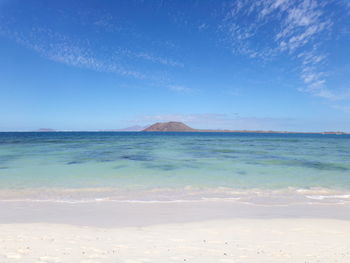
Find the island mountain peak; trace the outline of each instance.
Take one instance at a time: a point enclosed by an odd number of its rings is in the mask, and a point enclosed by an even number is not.
[[[157,132],[187,132],[196,131],[196,130],[192,128],[181,122],[176,122],[172,121],[170,122],[159,122],[154,124],[143,130],[144,131],[148,131],[148,132],[152,131]]]

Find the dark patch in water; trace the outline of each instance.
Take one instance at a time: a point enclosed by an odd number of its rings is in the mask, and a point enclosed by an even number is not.
[[[65,164],[69,165],[80,164],[84,162],[81,161],[72,161]]]
[[[215,149],[213,150],[212,151],[212,152],[217,153],[237,153],[237,150],[231,149]]]
[[[136,161],[150,161],[154,159],[151,156],[147,155],[141,155],[136,154],[132,155],[123,155],[119,158],[124,159]]]
[[[345,167],[334,164],[318,162],[301,162],[301,166],[308,167],[321,170],[333,170],[344,171],[348,171],[349,169]]]
[[[270,159],[275,160],[279,160],[283,157],[275,155],[274,155],[263,154],[265,155],[256,155],[255,154],[254,159],[261,160],[272,160]]]
[[[140,142],[135,144],[137,145],[131,145],[133,146],[129,148],[132,149],[136,148],[134,147],[145,149],[152,149],[156,147],[156,146],[160,144],[155,142],[151,141],[153,142]]]
[[[316,161],[296,160],[280,160],[278,161],[270,162],[270,163],[279,165],[294,166],[300,166],[300,167],[316,169],[321,170],[328,170],[343,171],[347,171],[350,169],[349,168],[335,164],[329,163],[325,163]]]
[[[96,161],[100,162],[111,162],[114,160],[108,159],[101,159]]]
[[[203,166],[195,163],[188,163],[183,165],[182,164],[182,168],[186,168],[199,169]]]
[[[147,168],[156,169],[157,169],[165,171],[169,171],[178,169],[178,167],[176,165],[168,164],[154,165],[148,164],[144,166]]]
[[[0,156],[0,164],[5,164],[7,162],[12,161],[19,158],[19,156],[15,155],[2,155],[4,156]]]
[[[234,155],[229,155],[225,154],[227,155],[223,155],[220,157],[227,159],[235,159],[240,158],[238,156]]]
[[[0,167],[0,169],[9,169],[9,167]]]
[[[253,161],[245,161],[246,164],[255,165],[261,165],[261,163]]]
[[[126,165],[117,165],[119,166],[114,166],[113,169],[120,169],[125,168],[128,166]]]

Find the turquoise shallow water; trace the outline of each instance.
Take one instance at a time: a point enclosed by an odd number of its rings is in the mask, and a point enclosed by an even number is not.
[[[120,133],[114,132],[55,132],[53,133],[0,133],[0,198],[8,198],[20,195],[33,197],[58,196],[63,197],[99,196],[105,198],[112,196],[123,196],[130,199],[132,195],[139,195],[145,198],[155,193],[162,193],[162,198],[177,199],[181,196],[191,197],[203,195],[214,196],[237,197],[235,193],[254,191],[277,192],[284,190],[309,191],[317,189],[322,193],[328,190],[332,193],[346,195],[350,190],[350,135],[291,134],[209,133],[153,133],[131,132]]]

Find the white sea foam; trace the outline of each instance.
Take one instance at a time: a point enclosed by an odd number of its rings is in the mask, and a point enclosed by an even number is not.
[[[349,191],[333,189],[321,188],[300,189],[296,188],[274,189],[242,189],[226,188],[222,187],[218,188],[203,188],[187,187],[185,188],[168,188],[136,189],[132,190],[128,189],[106,188],[75,189],[44,189],[0,190],[0,202],[51,202],[73,204],[83,203],[102,202],[135,203],[168,203],[201,202],[216,202],[220,201],[246,203],[264,205],[279,205],[303,203],[308,203],[310,199],[317,202],[334,203],[350,202],[350,195]]]
[[[350,194],[345,194],[343,195],[327,195],[329,196],[321,195],[311,195],[313,196],[307,195],[306,197],[310,199],[320,200],[329,199],[350,199]]]

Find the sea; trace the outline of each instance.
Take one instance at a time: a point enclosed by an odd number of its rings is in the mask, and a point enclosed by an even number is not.
[[[239,202],[260,205],[285,205],[299,203],[311,204],[316,203],[339,204],[350,203],[350,136],[329,134],[285,134],[192,132],[46,132],[0,132],[0,201],[5,202],[21,201],[81,203],[86,202],[181,202],[216,201]]]

